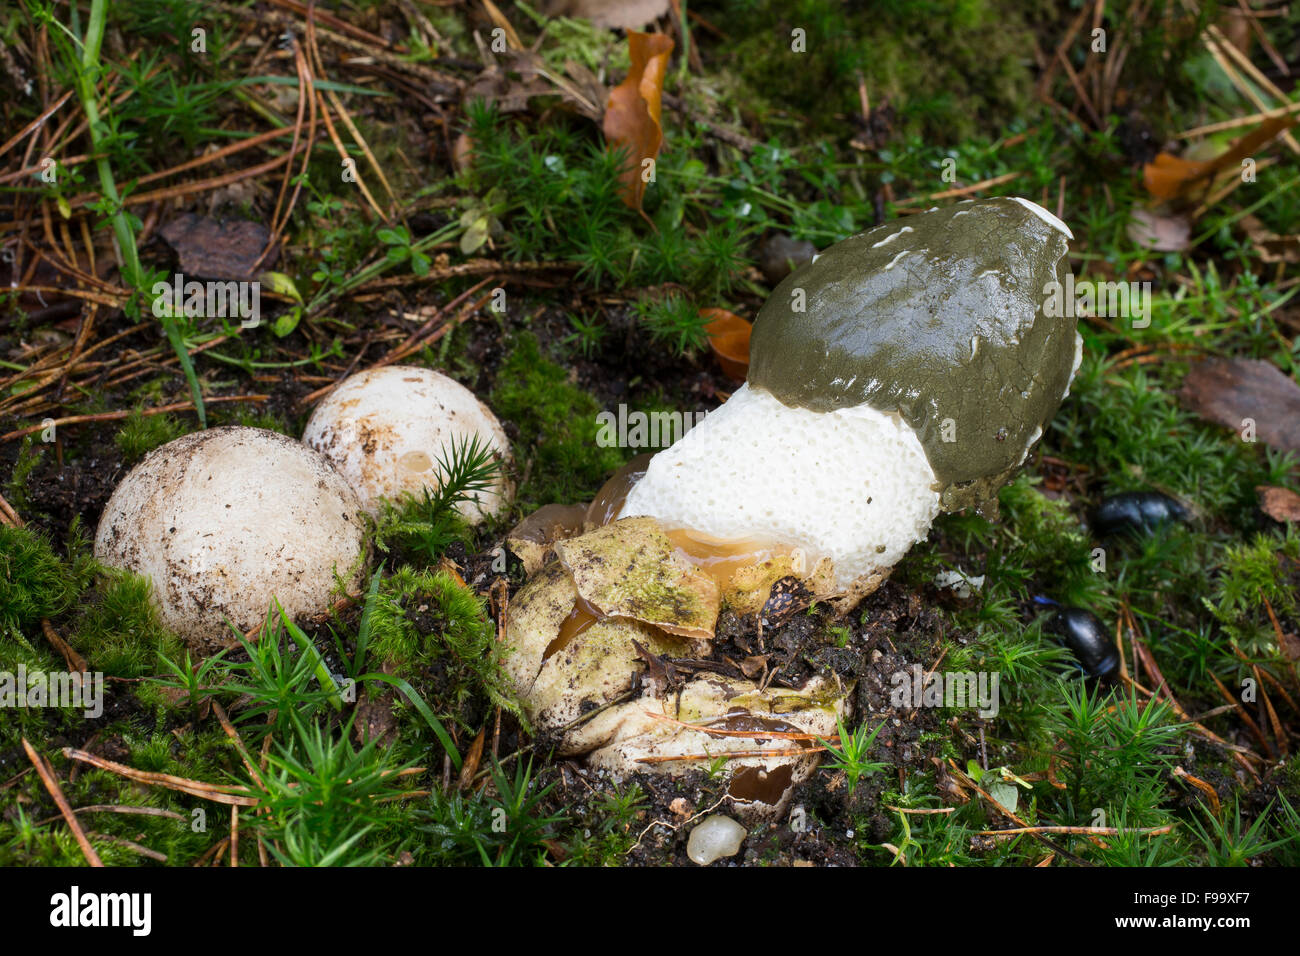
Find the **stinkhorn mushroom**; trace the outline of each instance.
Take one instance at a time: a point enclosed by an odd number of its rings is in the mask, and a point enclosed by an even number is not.
[[[561,755],[587,754],[588,764],[618,772],[678,772],[722,756],[732,771],[728,793],[739,813],[760,818],[779,812],[818,762],[814,740],[831,737],[848,710],[851,687],[818,676],[790,689],[753,683],[722,668],[674,683],[664,658],[709,656],[719,607],[776,621],[811,597],[856,598],[875,587],[944,509],[991,508],[1000,487],[1020,466],[1061,402],[1082,355],[1074,320],[1045,313],[1045,304],[1065,279],[1068,230],[1057,218],[1025,200],[997,199],[965,203],[891,223],[839,243],[785,279],[758,315],[751,342],[749,379],[725,404],[666,451],[628,464],[606,484],[585,514],[586,535],[562,538],[579,520],[572,509],[529,554],[539,563],[551,547],[556,555],[512,601],[506,632],[506,669],[528,716]],[[774,736],[788,747],[764,747]]]
[[[96,535],[94,554],[101,563],[140,574],[150,580],[163,623],[202,655],[235,643],[231,625],[246,633],[260,625],[277,602],[292,619],[327,613],[339,580],[351,591],[359,587],[367,556],[360,500],[324,457],[291,438],[260,428],[228,427],[189,434],[151,451],[117,486],[104,509]]]
[[[405,495],[435,491],[445,478],[444,465],[449,465],[456,450],[475,440],[505,463],[509,458],[509,442],[495,414],[468,389],[438,371],[412,366],[385,366],[349,376],[316,407],[304,431],[303,442],[324,454],[358,493],[366,512],[379,515],[384,498],[396,503]],[[490,488],[474,492],[457,506],[461,515],[473,525],[507,507],[513,490],[502,468],[498,470]]]
[[[722,539],[768,536],[832,560],[838,589],[876,581],[926,533],[940,510],[994,509],[998,491],[1025,459],[1067,393],[1083,349],[1072,318],[1044,314],[1054,288],[1066,287],[1069,230],[1059,219],[1028,200],[999,198],[961,203],[885,224],[833,245],[782,281],[755,318],[747,383],[716,411],[652,461],[623,504],[620,516],[643,515]]]

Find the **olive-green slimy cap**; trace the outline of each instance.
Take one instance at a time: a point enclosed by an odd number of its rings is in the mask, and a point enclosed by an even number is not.
[[[783,280],[757,314],[751,341],[749,385],[769,391],[784,404],[822,412],[863,404],[900,415],[915,431],[938,478],[943,509],[996,510],[996,493],[1014,473],[1059,406],[1074,369],[1077,325],[1072,310],[1044,309],[1053,294],[1059,303],[1068,272],[1068,228],[1040,207],[1020,199],[998,198],[966,202],[893,221],[839,242]]]

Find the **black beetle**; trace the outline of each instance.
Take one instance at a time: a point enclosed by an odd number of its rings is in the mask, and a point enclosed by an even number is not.
[[[1060,637],[1062,642],[1072,653],[1085,673],[1090,677],[1108,679],[1119,669],[1120,657],[1117,648],[1099,619],[1089,611],[1076,607],[1060,607],[1049,623],[1049,629]]]
[[[1134,535],[1148,534],[1161,525],[1185,521],[1189,516],[1188,509],[1176,500],[1160,492],[1141,491],[1121,493],[1105,498],[1094,512],[1093,527],[1100,536],[1107,537],[1123,533]]]

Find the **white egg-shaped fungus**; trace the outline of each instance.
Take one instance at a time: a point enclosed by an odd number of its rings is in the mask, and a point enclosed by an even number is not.
[[[509,462],[511,446],[495,414],[468,389],[438,371],[412,366],[384,366],[349,376],[314,409],[303,435],[303,442],[324,454],[354,488],[368,513],[379,515],[384,498],[396,503],[407,493],[419,498],[425,491],[436,492],[454,455],[476,446],[494,455],[503,466]],[[497,514],[508,505],[514,491],[503,467],[498,468],[489,487],[474,492],[458,505],[459,513],[472,524],[478,524],[485,516]]]
[[[339,582],[350,591],[358,588],[368,557],[361,503],[354,492],[323,456],[289,437],[260,428],[224,427],[189,434],[153,450],[121,480],[104,509],[96,534],[94,554],[101,563],[149,578],[163,623],[203,655],[234,643],[231,625],[245,633],[261,625],[276,601],[291,618],[313,617],[327,612]]]

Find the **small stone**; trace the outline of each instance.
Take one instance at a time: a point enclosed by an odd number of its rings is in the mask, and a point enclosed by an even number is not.
[[[715,814],[708,817],[693,829],[688,842],[687,855],[694,862],[705,867],[717,860],[736,855],[748,834],[744,827],[725,815]]]

